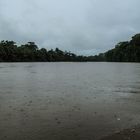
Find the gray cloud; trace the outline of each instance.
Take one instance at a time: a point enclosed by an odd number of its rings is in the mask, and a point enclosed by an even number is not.
[[[83,54],[88,55],[106,51],[107,50],[114,47],[114,45],[120,41],[128,40],[134,34],[139,32],[140,28],[140,15],[139,17],[140,9],[139,10],[140,1],[138,0],[103,0],[54,0],[0,0],[0,40],[6,39],[15,41],[19,43],[24,43],[30,41],[35,41],[40,47],[53,48],[59,47],[64,50],[69,50],[79,54]]]

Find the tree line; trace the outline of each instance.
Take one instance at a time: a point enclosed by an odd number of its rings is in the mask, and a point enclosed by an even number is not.
[[[121,42],[116,45],[115,48],[108,51],[104,53],[98,54],[100,55],[90,56],[77,55],[75,54],[67,51],[63,51],[58,48],[54,49],[48,50],[45,48],[41,48],[39,49],[37,45],[33,42],[29,42],[23,45],[18,46],[14,41],[7,41],[9,40],[4,41],[4,40],[0,42],[0,62],[63,62],[61,61],[66,62],[70,61],[73,62],[100,62],[104,61],[111,62],[140,62],[140,34],[135,34],[130,41]]]
[[[87,56],[77,55],[73,53],[65,51],[60,50],[59,48],[48,50],[44,48],[39,49],[37,45],[33,42],[29,42],[23,45],[17,46],[17,45],[14,41],[10,41],[6,40],[5,42],[4,40],[0,42],[0,62],[56,62],[65,61],[63,62],[72,61],[80,62],[89,61],[101,61],[99,57],[100,56]]]
[[[121,42],[116,45],[114,49],[110,50],[105,53],[105,61],[114,62],[140,62],[140,34],[135,34],[137,35],[134,35],[130,41]]]

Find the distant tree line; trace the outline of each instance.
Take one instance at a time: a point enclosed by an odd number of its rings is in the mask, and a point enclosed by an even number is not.
[[[73,53],[65,51],[60,50],[59,48],[48,50],[44,48],[39,49],[37,45],[33,42],[29,42],[23,45],[19,46],[18,47],[14,41],[4,41],[4,40],[0,42],[0,62],[54,62],[65,61],[63,62],[70,61],[75,61],[79,62],[88,61],[101,61],[99,57],[100,56],[79,56]]]
[[[100,62],[104,61],[113,62],[140,62],[140,34],[135,34],[137,35],[133,36],[131,41],[127,41],[118,43],[115,47],[115,48],[108,51],[104,53],[98,54],[100,55],[90,56],[76,55],[76,54],[69,52],[60,50],[59,48],[48,50],[44,48],[39,49],[37,45],[33,42],[29,42],[23,45],[18,46],[14,41],[4,41],[4,40],[0,42],[0,62],[63,62],[61,61],[65,62],[69,61],[74,62]]]

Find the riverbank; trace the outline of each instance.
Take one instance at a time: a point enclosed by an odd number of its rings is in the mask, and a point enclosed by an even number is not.
[[[103,140],[140,140],[140,126],[138,127],[139,126],[136,127],[131,129],[127,129],[120,132],[118,132],[110,136],[108,136],[104,138],[100,139]]]

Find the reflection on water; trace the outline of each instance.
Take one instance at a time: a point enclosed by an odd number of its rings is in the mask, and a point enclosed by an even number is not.
[[[140,64],[118,63],[0,63],[0,140],[23,140],[27,139],[32,140],[74,140],[95,140],[103,136],[117,131],[124,128],[127,128],[140,123],[140,83]]]

